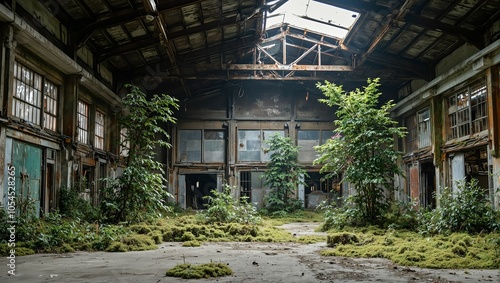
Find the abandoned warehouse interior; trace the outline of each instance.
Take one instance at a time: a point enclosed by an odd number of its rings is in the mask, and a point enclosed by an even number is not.
[[[166,188],[181,207],[203,208],[204,197],[225,182],[235,186],[234,197],[246,196],[261,208],[266,190],[262,176],[270,157],[264,142],[273,134],[291,137],[300,148],[299,161],[310,175],[296,191],[306,207],[313,207],[332,193],[342,197],[353,193],[353,188],[337,179],[321,180],[320,165],[312,165],[317,153],[313,148],[332,137],[334,110],[317,101],[322,96],[315,83],[327,80],[350,90],[364,86],[368,78],[380,78],[383,99],[396,101],[391,116],[408,129],[408,136],[393,143],[404,155],[399,164],[405,174],[395,179],[396,199],[415,199],[424,207],[435,207],[441,187],[456,187],[454,180],[476,177],[492,204],[499,208],[500,165],[500,2],[496,0],[313,0],[309,1],[277,0],[179,0],[165,1],[143,0],[1,0],[0,5],[1,62],[0,79],[0,202],[5,203],[9,164],[15,166],[17,193],[34,197],[40,216],[57,208],[57,190],[62,187],[80,187],[83,196],[97,206],[103,177],[120,176],[122,169],[119,140],[127,133],[118,127],[116,114],[129,83],[142,87],[147,94],[165,93],[180,99],[180,109],[174,113],[178,123],[166,125],[172,147],[157,154],[164,167],[167,180]]]

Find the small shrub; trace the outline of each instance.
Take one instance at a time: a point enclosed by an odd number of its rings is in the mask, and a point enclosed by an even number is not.
[[[180,264],[166,271],[166,276],[176,277],[180,277],[184,279],[196,279],[225,276],[234,274],[233,272],[228,266],[228,264],[220,263],[207,263],[203,264],[196,265],[186,264]]]
[[[324,202],[320,204],[319,209],[323,209],[324,218],[324,222],[321,229],[324,231],[327,231],[333,228],[336,229],[342,229],[346,227],[357,227],[361,226],[366,223],[362,216],[362,212],[354,202],[353,202],[351,197],[348,197],[344,202],[344,204],[340,207]]]
[[[449,188],[445,188],[439,198],[440,202],[440,206],[432,211],[422,211],[419,215],[419,231],[424,234],[435,234],[457,232],[477,233],[494,231],[500,229],[500,212],[494,210],[491,205],[485,200],[484,191],[478,184],[477,179],[473,179],[469,182],[462,181],[457,183],[458,191],[454,193]]]
[[[215,222],[222,222],[227,223],[231,222],[244,223],[260,223],[261,221],[256,209],[252,204],[247,202],[245,198],[240,201],[233,198],[231,194],[231,188],[229,185],[225,184],[222,191],[212,190],[212,195],[205,196],[204,198],[208,200],[207,210],[201,213],[200,216],[206,223]]]

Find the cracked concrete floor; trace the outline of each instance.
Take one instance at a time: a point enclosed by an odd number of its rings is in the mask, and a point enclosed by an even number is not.
[[[167,242],[160,245],[158,250],[121,253],[95,252],[79,252],[64,254],[40,254],[20,257],[16,259],[16,276],[7,275],[8,266],[3,264],[0,282],[17,282],[21,283],[42,282],[137,282],[145,283],[178,282],[326,282],[500,282],[500,270],[476,270],[426,269],[400,266],[396,266],[386,259],[358,259],[339,257],[321,257],[318,252],[326,247],[326,243],[309,244],[283,243],[239,243],[235,242],[217,243],[205,243],[200,247],[192,248],[182,247],[180,243]],[[188,280],[164,276],[167,269],[184,262],[194,264],[211,262],[210,261],[227,263],[235,273],[231,276],[207,279]],[[320,234],[314,231],[318,224],[312,223],[292,223],[282,227],[298,236],[308,234]]]

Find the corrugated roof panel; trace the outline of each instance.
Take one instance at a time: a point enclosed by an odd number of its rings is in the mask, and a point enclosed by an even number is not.
[[[198,50],[206,47],[206,37],[204,33],[198,33],[194,34],[188,35],[189,41],[193,49],[194,50]]]
[[[220,28],[214,28],[216,29],[212,29],[206,32],[207,36],[206,34],[208,45],[209,46],[213,46],[219,44],[223,41],[221,30]]]
[[[162,18],[163,18],[166,25],[166,28],[168,32],[173,32],[178,31],[184,29],[184,23],[181,11],[182,10],[176,9],[172,10],[170,10],[162,13]]]
[[[186,27],[185,28],[198,26],[202,24],[201,19],[202,19],[201,15],[201,11],[199,5],[200,4],[192,4],[194,5],[189,5],[181,7],[184,23]]]
[[[205,23],[206,23],[214,21],[219,21],[221,17],[221,12],[219,4],[221,2],[218,0],[208,0],[201,2],[203,21]]]
[[[146,35],[147,33],[145,29],[143,27],[140,20],[138,20],[124,24],[124,26],[127,30],[129,34],[133,37],[140,37]]]
[[[147,62],[150,62],[158,60],[158,54],[156,50],[156,47],[155,49],[153,45],[152,47],[144,48],[140,49],[140,51],[142,55]]]
[[[179,54],[183,54],[191,51],[192,49],[187,37],[179,37],[172,40],[172,41],[175,47],[175,48]]]
[[[113,40],[118,44],[119,44],[131,41],[130,40],[128,37],[128,36],[124,31],[122,27],[123,26],[115,26],[107,28],[106,29],[106,30]]]
[[[93,13],[95,15],[97,15],[109,12],[109,10],[106,5],[105,6],[102,0],[84,0],[85,3]]]

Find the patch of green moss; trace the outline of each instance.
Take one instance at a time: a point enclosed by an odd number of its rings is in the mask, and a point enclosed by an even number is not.
[[[157,230],[150,231],[147,235],[152,238],[156,245],[157,244],[161,244],[163,241],[163,236],[161,231]]]
[[[130,230],[139,234],[147,234],[151,232],[152,232],[152,230],[150,226],[144,223],[140,223],[142,224],[137,224],[129,226],[129,228]]]
[[[156,249],[157,247],[154,240],[150,236],[141,234],[136,234],[134,235],[130,235],[123,238],[122,241],[113,242],[105,251],[116,252],[136,251],[151,250]]]
[[[201,246],[201,242],[197,240],[193,240],[189,241],[183,242],[182,247],[199,247]]]
[[[229,268],[228,264],[220,263],[207,263],[203,264],[196,265],[188,264],[180,264],[166,271],[166,276],[175,277],[179,277],[185,279],[195,279],[215,277],[219,277],[231,275],[233,274],[233,271]]]
[[[9,248],[7,244],[0,244],[0,255],[2,256],[6,256],[10,255],[11,250],[15,250],[15,255],[18,256],[22,256],[34,254],[35,252],[33,249],[25,247],[20,247],[18,246],[14,248],[10,247]]]
[[[458,268],[491,269],[500,267],[500,263],[496,256],[499,254],[495,252],[494,241],[490,239],[498,238],[498,233],[483,235],[470,235],[461,233],[453,234],[448,237],[438,235],[434,237],[424,237],[414,232],[387,231],[385,235],[381,235],[380,231],[374,232],[367,230],[363,233],[358,230],[355,234],[359,241],[349,244],[339,244],[331,246],[334,249],[325,249],[320,254],[324,256],[371,257],[378,257],[392,260],[395,264],[428,268]]]
[[[311,244],[315,243],[324,242],[328,239],[327,238],[326,236],[316,235],[305,235],[297,238],[297,242],[305,244]]]
[[[357,235],[353,233],[347,232],[338,232],[330,234],[327,237],[327,245],[330,247],[334,247],[338,245],[344,245],[348,244],[357,243],[360,241]]]

